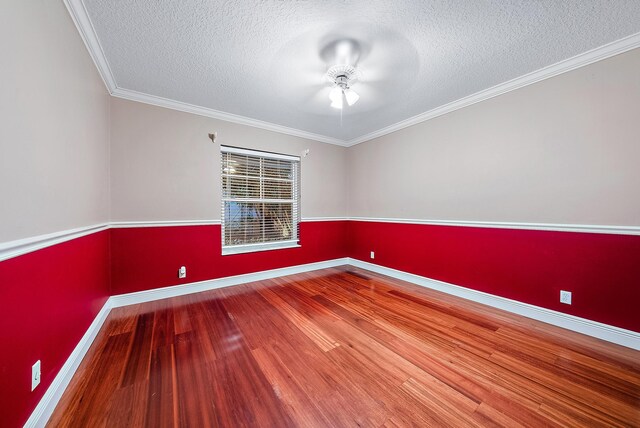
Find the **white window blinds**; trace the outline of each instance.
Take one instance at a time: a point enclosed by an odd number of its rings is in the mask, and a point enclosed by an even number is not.
[[[300,199],[300,157],[290,156],[225,146],[221,146],[222,208],[222,254],[230,254],[298,246],[299,241]]]

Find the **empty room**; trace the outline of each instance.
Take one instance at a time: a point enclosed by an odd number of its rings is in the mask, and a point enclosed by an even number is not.
[[[0,4],[0,118],[0,427],[640,427],[640,3],[636,0],[398,0],[166,0],[3,0]]]

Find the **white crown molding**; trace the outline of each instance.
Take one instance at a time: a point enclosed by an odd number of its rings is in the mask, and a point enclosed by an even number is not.
[[[109,92],[112,96],[221,120],[312,140],[346,147],[350,147],[468,106],[587,65],[633,49],[640,46],[640,32],[591,50],[471,95],[359,137],[349,140],[343,140],[263,121],[156,96],[118,87],[85,6],[82,0],[63,0]]]
[[[353,221],[395,223],[446,226],[469,227],[494,228],[507,229],[532,230],[571,232],[590,233],[609,234],[632,235],[640,235],[640,226],[621,226],[599,225],[565,224],[539,223],[500,222],[478,221],[433,220],[421,219],[383,218],[364,217],[350,217],[349,220]]]
[[[636,48],[640,47],[640,32],[583,53],[500,84],[441,106],[367,134],[347,141],[346,146],[350,147],[397,131],[474,104],[553,77]]]
[[[128,228],[151,227],[162,227],[185,226],[193,226],[216,225],[222,224],[220,220],[173,220],[171,221],[120,221],[112,222],[108,225],[112,228]]]
[[[103,223],[84,227],[67,230],[16,240],[0,243],[0,261],[2,261],[38,250],[54,245],[84,236],[105,230],[109,228],[109,223]]]
[[[346,146],[346,141],[276,124],[186,103],[118,87],[115,78],[85,6],[83,0],[63,0],[79,33],[87,48],[110,94],[116,97],[203,116],[289,135],[321,142],[342,146]]]
[[[640,350],[640,333],[586,319],[490,294],[440,281],[371,263],[349,258],[348,263],[353,266],[388,276],[424,287],[442,292],[509,312],[556,326],[638,350]]]
[[[84,357],[92,344],[105,321],[112,307],[110,299],[108,299],[91,324],[62,367],[23,427],[27,428],[44,427],[54,410]]]
[[[216,110],[186,103],[122,88],[117,88],[110,94],[116,97],[120,98],[175,110],[248,126],[288,135],[341,146],[345,146],[348,144],[343,140],[334,138],[272,123]]]
[[[105,55],[85,6],[82,0],[63,0],[63,1],[80,35],[86,46],[93,61],[97,68],[99,73],[102,78],[109,93],[112,94],[117,87],[115,79]]]

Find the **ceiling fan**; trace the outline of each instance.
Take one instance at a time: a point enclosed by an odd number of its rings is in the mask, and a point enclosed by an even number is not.
[[[268,73],[270,81],[266,88],[275,99],[280,101],[294,112],[300,110],[332,121],[335,113],[353,118],[357,114],[362,114],[399,101],[407,94],[420,65],[415,47],[402,35],[391,30],[365,23],[353,23],[349,28],[321,27],[303,33],[282,45],[272,59]]]
[[[360,54],[359,44],[354,40],[350,39],[344,39],[336,41],[325,48],[324,56],[333,57],[333,61],[335,65],[332,65],[325,74],[325,79],[333,86],[328,96],[331,102],[330,106],[337,109],[343,109],[345,105],[352,106],[359,100],[360,96],[352,87],[358,80],[360,76],[360,72],[356,67]]]
[[[358,80],[358,71],[355,67],[348,65],[334,65],[326,72],[326,77],[333,86],[329,95],[331,102],[330,106],[334,108],[341,109],[344,107],[345,101],[348,106],[352,106],[359,100],[360,96],[350,87]]]

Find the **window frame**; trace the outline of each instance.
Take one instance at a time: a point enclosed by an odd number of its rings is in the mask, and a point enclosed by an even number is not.
[[[220,162],[221,210],[221,233],[222,255],[229,255],[301,247],[299,226],[301,221],[300,190],[300,170],[301,158],[296,156],[231,146],[221,145],[220,150],[221,157]],[[225,245],[226,235],[226,212],[225,207],[227,202],[246,203],[277,203],[291,206],[291,227],[292,239],[276,241],[268,241],[230,245]],[[261,196],[257,198],[253,197],[240,198],[225,197],[225,177],[234,178],[233,174],[225,173],[225,153],[258,158],[261,166],[258,178],[260,182]],[[291,180],[292,190],[292,199],[274,199],[264,198],[264,180],[277,181],[279,180],[264,176],[263,159],[287,161],[291,163],[292,176]]]

